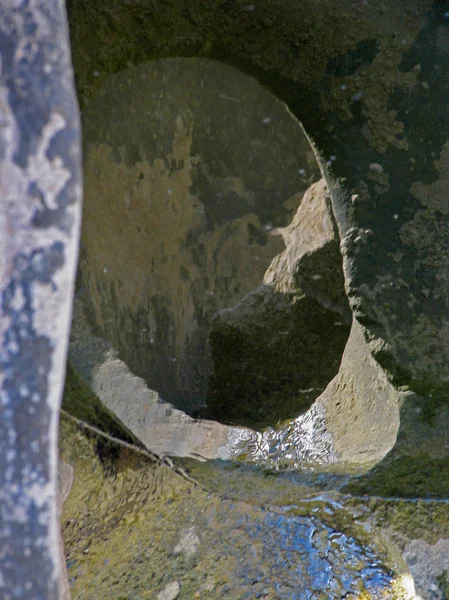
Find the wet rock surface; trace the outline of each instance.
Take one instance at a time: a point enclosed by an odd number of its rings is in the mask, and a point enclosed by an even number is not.
[[[123,414],[129,426],[123,427],[71,370],[67,381],[61,429],[61,457],[79,472],[79,486],[64,510],[63,526],[73,598],[84,598],[85,585],[101,594],[103,589],[134,598],[157,598],[159,594],[179,592],[179,597],[253,598],[255,592],[269,598],[311,598],[325,590],[323,598],[357,597],[368,589],[374,598],[445,598],[445,557],[431,561],[428,556],[444,550],[449,533],[447,497],[445,451],[441,444],[445,412],[439,409],[435,423],[426,415],[412,427],[406,424],[423,404],[411,397],[402,406],[403,422],[397,447],[375,468],[362,475],[341,470],[341,461],[327,427],[328,422],[318,402],[303,416],[280,428],[258,433],[209,422],[205,456],[223,459],[201,463],[191,458],[175,462],[145,466],[139,455],[100,435],[101,431],[140,448],[137,436],[144,435],[145,446],[165,455],[194,456],[201,441],[201,421],[186,420],[180,430],[176,411],[163,402],[164,419],[158,420],[148,412],[148,426],[141,422],[143,405]],[[96,432],[86,431],[80,439],[79,426],[70,421],[67,412],[98,428]],[[98,387],[105,402],[114,386]],[[416,500],[416,494],[438,498],[436,502]],[[220,431],[226,431],[226,444],[222,446]],[[434,470],[436,456],[442,469]],[[92,381],[95,388],[95,366]]]
[[[133,598],[407,598],[441,600],[448,597],[448,444],[447,389],[448,369],[447,142],[449,138],[447,95],[449,4],[422,0],[406,4],[361,2],[268,0],[262,4],[195,0],[163,3],[76,0],[70,7],[74,57],[86,128],[87,185],[82,278],[96,341],[90,332],[79,334],[76,368],[90,387],[124,422],[132,439],[159,453],[188,458],[149,466],[125,450],[95,453],[94,437],[87,440],[86,453],[64,531],[75,598],[92,589]],[[301,122],[311,139],[328,190],[304,195],[310,168],[292,152],[290,133]],[[281,99],[271,113],[259,99],[241,113],[235,100],[253,98],[248,87],[240,98],[245,71]],[[62,422],[62,457],[75,463],[82,444]],[[262,431],[193,419],[178,408],[203,415],[205,400],[214,419],[258,427]],[[254,202],[261,187],[280,194],[282,205]],[[245,265],[240,289],[235,288],[236,265]],[[260,129],[284,135],[278,147]],[[193,82],[195,91],[187,108],[181,101]],[[284,176],[274,164],[291,166],[292,179]],[[248,138],[262,144],[246,154]],[[212,158],[199,150],[209,145],[217,151]],[[276,130],[271,114],[283,114]],[[159,202],[150,215],[148,198]],[[210,461],[202,464],[191,457],[199,454]],[[267,92],[252,80],[252,91]],[[260,168],[262,154],[272,166]],[[249,245],[234,244],[235,234]],[[240,70],[213,63],[217,59]]]
[[[74,466],[73,488],[64,506],[62,521],[72,598],[96,597],[104,592],[131,598],[158,598],[159,594],[179,592],[179,598],[255,598],[329,598],[358,598],[369,592],[372,598],[406,599],[419,598],[444,600],[447,583],[447,540],[449,536],[449,508],[447,503],[410,497],[392,498],[388,487],[377,489],[375,497],[343,493],[342,485],[348,477],[333,478],[297,471],[289,476],[281,472],[250,469],[224,461],[201,463],[192,460],[177,464],[178,472],[144,457],[73,423],[66,415],[61,420],[61,459]],[[79,417],[82,405],[91,412],[92,398],[76,377],[70,375],[70,393],[66,390],[65,409],[72,412],[74,402]],[[116,439],[129,440],[127,430],[115,424],[109,429],[111,418],[98,407],[97,416],[105,433],[112,433]],[[191,478],[188,482],[181,474],[187,471]]]
[[[280,481],[273,486],[250,476],[248,490],[259,480],[262,504],[241,487],[238,497],[205,491],[164,465],[150,463],[131,450],[106,442],[107,451],[100,454],[97,446],[98,438],[87,431],[83,434],[69,418],[63,416],[61,424],[61,458],[75,467],[72,491],[64,505],[62,520],[72,598],[98,597],[104,593],[133,598],[165,598],[169,593],[181,598],[329,598],[356,597],[369,592],[373,598],[413,598],[403,584],[408,572],[404,564],[395,566],[391,553],[372,541],[367,530],[359,524],[354,513],[335,501],[324,497],[302,501],[295,485]]]

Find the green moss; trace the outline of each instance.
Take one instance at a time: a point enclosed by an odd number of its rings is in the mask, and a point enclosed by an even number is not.
[[[201,492],[165,467],[159,466],[128,449],[118,446],[108,456],[110,468],[104,469],[104,452],[99,443],[101,438],[86,430],[80,430],[79,426],[68,418],[62,418],[60,424],[60,459],[74,466],[74,484],[65,503],[61,520],[72,589],[72,598],[84,598],[86,589],[99,598],[103,594],[134,600],[155,597],[154,592],[175,577],[176,561],[167,560],[167,547],[163,539],[176,536],[182,512],[183,498],[201,496]],[[115,421],[97,404],[98,400],[82,386],[73,371],[69,370],[65,390],[64,407],[94,422],[96,426],[105,425],[114,433],[123,433]]]
[[[368,502],[369,511],[373,514],[376,525],[381,528],[388,527],[394,531],[406,536],[409,539],[422,539],[431,544],[435,544],[439,539],[449,537],[449,505],[445,503],[420,501],[410,502],[395,500],[383,501],[377,500]]]
[[[68,362],[67,367],[65,384],[62,402],[62,410],[80,421],[96,428],[110,436],[141,447],[141,443],[117,418],[114,414],[105,407],[97,397],[83,382],[77,375],[72,366]],[[96,435],[85,428],[86,437],[92,440],[96,448],[96,453],[104,470],[114,472],[117,459],[119,455],[118,445],[105,438]],[[61,432],[65,435],[61,436],[60,449],[64,449],[65,440],[70,438],[74,429],[79,431],[82,426],[71,421],[67,414],[61,413]]]
[[[361,525],[364,513],[371,514],[370,509],[360,511],[360,503],[322,498],[303,500],[306,491],[298,482],[274,473],[264,478],[261,469],[235,466],[221,461],[204,464],[193,461],[185,461],[194,477],[198,477],[214,492],[207,494],[165,467],[153,464],[125,448],[119,448],[114,458],[114,470],[104,470],[95,437],[82,432],[71,420],[63,419],[60,426],[61,458],[75,467],[73,488],[64,506],[62,518],[63,531],[74,600],[84,598],[87,589],[97,598],[107,593],[110,597],[137,600],[156,599],[158,592],[171,582],[178,581],[181,587],[179,600],[228,598],[234,600],[242,598],[243,590],[235,578],[239,545],[247,542],[238,536],[241,515],[249,515],[257,521],[264,512],[260,507],[265,506],[286,516],[314,517],[368,546],[379,545],[372,529],[368,530]],[[378,510],[373,512],[379,526],[408,527],[421,534],[436,526],[442,536],[446,530],[442,525],[446,514],[433,511],[431,518],[421,506],[408,504],[404,511],[395,503],[377,502]],[[201,540],[201,554],[190,557],[175,553],[173,549],[179,541],[182,531],[191,527],[194,522]],[[75,395],[77,409],[90,411],[91,394],[77,385],[76,375],[70,373],[65,402],[70,407],[69,397]],[[389,551],[380,550],[386,565],[393,565]],[[226,549],[231,540],[236,552],[226,553]],[[400,593],[392,591],[388,598],[401,598]],[[426,519],[420,522],[421,512]]]
[[[449,574],[447,570],[445,570],[438,578],[437,576],[437,580],[440,590],[443,594],[443,600],[449,600]]]
[[[398,456],[394,458],[387,457],[369,473],[351,481],[342,491],[346,493],[357,495],[368,495],[386,497],[437,498],[449,498],[449,457],[439,458],[433,458],[426,454],[420,454],[416,456]]]

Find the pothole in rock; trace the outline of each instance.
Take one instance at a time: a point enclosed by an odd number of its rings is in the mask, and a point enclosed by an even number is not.
[[[227,423],[262,427],[295,417],[306,410],[337,373],[349,332],[349,310],[346,302],[338,240],[326,188],[320,177],[314,154],[300,126],[287,107],[253,79],[226,65],[203,59],[174,58],[149,62],[111,76],[84,110],[85,195],[80,267],[83,295],[94,330],[116,348],[121,359],[165,401],[191,415],[201,415]]]

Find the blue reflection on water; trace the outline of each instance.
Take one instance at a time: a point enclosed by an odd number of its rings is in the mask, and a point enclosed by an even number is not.
[[[248,536],[257,544],[257,550],[260,566],[255,568],[252,560],[247,561],[245,556],[241,557],[237,575],[245,584],[253,586],[254,592],[246,594],[245,598],[263,598],[269,585],[270,590],[276,589],[276,598],[292,600],[339,599],[367,590],[374,599],[391,587],[392,576],[382,563],[381,559],[372,549],[363,546],[353,538],[341,532],[337,532],[314,517],[288,517],[267,512],[262,520],[245,516],[242,523]]]

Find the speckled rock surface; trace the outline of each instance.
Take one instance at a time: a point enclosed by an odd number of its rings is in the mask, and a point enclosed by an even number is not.
[[[57,500],[57,433],[58,413],[63,385],[77,253],[81,211],[80,125],[73,80],[65,6],[62,0],[38,0],[27,4],[6,0],[0,6],[0,382],[0,597],[4,600],[38,598],[54,600],[58,597],[60,566]]]

